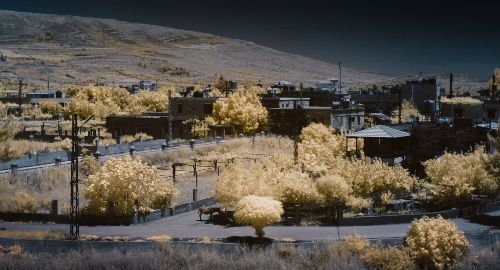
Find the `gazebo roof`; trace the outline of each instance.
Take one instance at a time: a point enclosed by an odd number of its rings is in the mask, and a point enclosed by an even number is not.
[[[378,125],[373,127],[355,132],[347,135],[347,137],[354,138],[398,138],[409,137],[410,135],[409,133],[398,130],[384,125]]]

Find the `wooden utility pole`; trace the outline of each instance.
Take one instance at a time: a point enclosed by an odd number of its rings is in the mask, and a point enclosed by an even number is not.
[[[18,98],[18,116],[21,117],[22,113],[22,93],[23,81],[21,78],[19,81]]]

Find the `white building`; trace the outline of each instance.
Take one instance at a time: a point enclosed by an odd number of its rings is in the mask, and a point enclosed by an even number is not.
[[[336,92],[339,86],[339,80],[335,78],[330,78],[328,79],[322,80],[318,82],[315,86],[316,89],[319,90],[323,91]]]

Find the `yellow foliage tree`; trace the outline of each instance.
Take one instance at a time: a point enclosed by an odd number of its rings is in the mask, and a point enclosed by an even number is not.
[[[430,266],[439,269],[445,269],[453,263],[456,258],[468,250],[469,244],[465,237],[463,232],[459,230],[453,222],[446,220],[439,216],[435,218],[424,217],[421,219],[413,221],[407,234],[406,242],[415,261],[426,269]]]
[[[271,197],[279,200],[282,196],[279,191],[279,186],[280,180],[289,179],[284,177],[285,173],[290,171],[299,170],[288,156],[282,155],[274,155],[262,159],[254,166],[249,166],[240,162],[236,162],[221,172],[215,190],[215,198],[222,204],[229,207],[234,207],[239,200],[245,196],[254,195],[258,196]]]
[[[264,231],[264,227],[272,224],[277,223],[281,220],[281,216],[284,212],[281,202],[268,197],[263,197],[251,195],[242,198],[236,205],[234,217],[236,222],[240,224],[249,224],[254,228],[258,237],[263,237],[265,233]]]
[[[53,116],[57,115],[63,111],[63,107],[57,101],[53,100],[45,100],[40,103],[40,108],[42,112],[42,113],[49,114]]]
[[[286,204],[292,205],[309,203],[318,202],[320,197],[316,187],[309,177],[309,175],[298,171],[290,171],[285,173],[280,174],[276,187],[280,201]]]
[[[164,201],[170,202],[177,192],[172,183],[161,178],[158,171],[155,167],[148,166],[141,158],[132,159],[128,156],[123,159],[111,159],[105,162],[95,174],[91,174],[87,179],[84,193],[85,197],[88,201],[88,210],[93,213],[101,214],[106,213],[108,204],[113,203],[115,214],[122,215],[128,215],[133,214],[135,205],[137,203],[139,213],[146,213],[155,208],[159,208]]]
[[[435,200],[443,202],[449,202],[456,203],[462,201],[469,200],[473,193],[492,195],[496,195],[499,191],[499,187],[498,183],[492,175],[487,171],[486,162],[490,157],[485,153],[483,148],[479,147],[472,152],[467,154],[458,154],[446,153],[438,159],[432,159],[423,163],[425,167],[425,171],[430,181],[430,190]]]
[[[239,91],[229,95],[227,99],[223,100],[219,100],[214,103],[213,112],[213,117],[218,123],[235,127],[240,132],[247,134],[251,134],[257,131],[265,129],[267,125],[268,116],[267,111],[262,105],[257,94],[243,91]]]
[[[298,145],[298,158],[299,162],[304,164],[305,169],[310,172],[315,172],[320,168],[328,164],[332,164],[332,160],[341,157],[345,156],[345,145],[346,137],[342,134],[333,134],[333,131],[329,128],[322,124],[317,123],[313,123],[303,128],[299,137],[300,141]]]
[[[130,102],[130,95],[126,89],[120,88],[115,88],[100,86],[95,86],[89,85],[78,91],[73,97],[65,109],[65,114],[68,116],[75,114],[77,114],[79,118],[84,119],[92,115],[93,115],[98,119],[105,119],[107,116],[114,115],[121,113],[126,109]]]
[[[130,104],[127,110],[130,114],[140,114],[144,112],[164,112],[168,110],[168,94],[163,91],[142,91],[136,95],[132,95],[130,99],[131,99]]]
[[[407,123],[410,117],[411,116],[418,117],[420,114],[418,110],[412,102],[405,100],[404,100],[401,105],[401,122],[403,123]],[[394,125],[395,124],[399,123],[399,110],[397,107],[391,114],[391,121]]]
[[[325,201],[328,203],[346,203],[349,199],[352,193],[352,189],[351,187],[344,178],[336,175],[326,175],[321,177],[317,180],[317,184],[319,193],[323,196]]]

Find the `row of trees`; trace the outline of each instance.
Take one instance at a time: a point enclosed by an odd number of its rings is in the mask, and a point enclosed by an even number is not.
[[[76,114],[83,119],[93,115],[98,119],[104,119],[109,116],[113,115],[128,114],[139,114],[147,111],[154,112],[168,111],[168,91],[170,90],[173,95],[178,95],[175,89],[167,88],[161,88],[157,91],[145,91],[135,95],[131,95],[126,89],[100,86],[95,86],[89,85],[73,92],[72,98],[67,107],[62,110],[61,108],[57,111],[57,107],[52,104],[41,104],[41,109],[52,112],[61,112],[68,116]]]
[[[216,187],[215,196],[220,203],[229,207],[234,207],[242,204],[246,205],[254,202],[254,206],[240,207],[244,209],[253,209],[254,213],[265,212],[254,209],[264,201],[271,204],[269,200],[273,200],[274,210],[269,210],[273,217],[281,211],[278,205],[314,204],[328,206],[347,206],[354,212],[358,212],[375,203],[388,203],[397,193],[415,191],[414,196],[418,195],[442,204],[456,204],[470,200],[473,194],[484,194],[493,197],[497,196],[500,190],[499,173],[499,155],[491,156],[485,153],[483,147],[466,154],[455,154],[447,153],[438,159],[426,161],[424,165],[427,175],[427,179],[418,179],[410,174],[407,170],[399,166],[389,166],[380,160],[367,158],[349,159],[345,158],[345,135],[332,133],[330,129],[320,124],[312,124],[302,130],[298,147],[298,161],[294,163],[294,158],[287,154],[274,155],[260,159],[254,166],[237,162],[222,172]],[[256,228],[258,236],[262,234],[260,223],[267,219],[259,216]],[[249,224],[248,217],[240,219],[241,222]]]
[[[380,200],[387,199],[388,195],[401,191],[410,191],[416,180],[402,167],[392,167],[378,160],[373,161],[367,158],[349,160],[345,158],[345,135],[333,134],[326,126],[319,124],[312,124],[303,129],[298,147],[299,151],[298,162],[288,155],[274,155],[261,159],[258,163],[251,167],[241,163],[236,163],[221,173],[216,189],[215,194],[218,201],[227,206],[234,206],[244,197],[252,195],[267,197],[271,197],[287,205],[312,203],[325,205],[346,204],[356,212],[371,204],[373,199]]]

